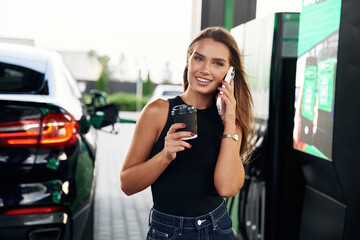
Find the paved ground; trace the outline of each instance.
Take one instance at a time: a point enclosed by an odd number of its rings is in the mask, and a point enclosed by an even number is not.
[[[139,119],[140,112],[129,112],[121,111],[120,113],[119,111],[119,116],[121,119],[125,119],[137,121],[138,117]]]
[[[152,204],[152,200],[151,193],[149,188],[144,191],[129,197],[124,194],[120,188],[119,172],[130,142],[134,130],[135,124],[118,124],[119,132],[117,135],[103,132],[99,132],[98,151],[99,160],[97,164],[97,184],[95,196],[95,215],[94,226],[95,240],[144,240],[148,227],[148,214]]]

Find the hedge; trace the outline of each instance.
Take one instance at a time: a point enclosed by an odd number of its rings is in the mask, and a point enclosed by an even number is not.
[[[137,99],[136,94],[132,94],[120,92],[118,93],[117,93],[109,95],[108,96],[109,103],[112,103],[118,106],[119,111],[136,111],[137,101]],[[141,108],[143,108],[147,103],[149,99],[150,98],[144,97],[142,97],[141,102]]]

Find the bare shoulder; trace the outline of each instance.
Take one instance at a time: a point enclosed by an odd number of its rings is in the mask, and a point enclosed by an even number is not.
[[[155,133],[158,137],[159,136],[164,126],[165,126],[168,115],[169,104],[168,100],[158,99],[146,105],[143,110],[139,117],[138,124],[139,124],[145,127],[152,127],[152,129],[157,132]]]
[[[154,121],[155,119],[159,120],[163,118],[166,119],[167,117],[168,110],[169,106],[169,102],[165,100],[161,99],[158,99],[146,105],[142,112],[139,119],[144,118]]]
[[[157,112],[164,111],[162,112],[168,111],[169,103],[167,100],[162,99],[158,99],[150,103],[145,106],[145,110],[152,112],[154,111]]]

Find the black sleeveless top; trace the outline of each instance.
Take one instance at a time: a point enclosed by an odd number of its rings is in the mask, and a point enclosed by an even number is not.
[[[179,216],[190,217],[200,216],[209,212],[216,208],[222,203],[223,199],[218,193],[214,185],[214,173],[217,160],[220,149],[221,139],[224,127],[221,119],[217,111],[215,100],[210,107],[202,110],[198,110],[197,114],[198,130],[198,135],[196,139],[186,140],[193,146],[189,150],[187,147],[184,151],[178,152],[176,157],[159,177],[151,186],[154,205],[154,209],[165,213]],[[150,157],[151,158],[162,150],[164,146],[164,139],[170,127],[173,123],[171,112],[174,105],[185,104],[179,95],[173,99],[169,99],[169,109],[167,121],[157,141],[154,145],[151,152]]]

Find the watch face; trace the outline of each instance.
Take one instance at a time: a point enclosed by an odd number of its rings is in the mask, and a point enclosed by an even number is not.
[[[239,137],[238,138],[238,134],[226,134],[221,137],[222,138],[231,138],[235,140],[236,141],[238,141]]]

